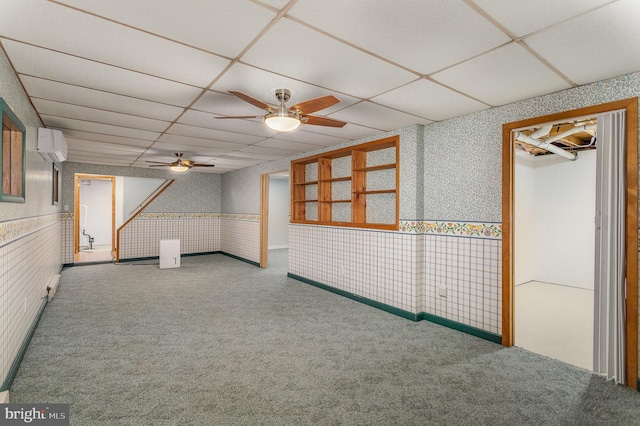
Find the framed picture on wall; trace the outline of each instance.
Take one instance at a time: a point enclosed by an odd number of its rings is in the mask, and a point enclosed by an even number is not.
[[[56,206],[58,205],[59,195],[59,170],[56,164],[54,163],[53,162],[52,173],[52,204]]]

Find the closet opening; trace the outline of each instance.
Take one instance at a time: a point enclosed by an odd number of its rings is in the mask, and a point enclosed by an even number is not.
[[[596,204],[601,207],[585,214],[571,213],[552,218],[528,229],[534,232],[541,227],[552,228],[552,232],[563,233],[580,220],[586,222],[589,216],[601,227],[607,214],[602,214],[613,201],[602,182],[620,182],[617,186],[621,223],[620,234],[610,240],[603,231],[584,232],[586,237],[596,242],[593,266],[580,266],[595,278],[595,290],[592,297],[585,297],[593,302],[594,324],[590,331],[594,339],[591,352],[593,370],[635,389],[638,384],[638,135],[637,98],[633,98],[503,125],[503,230],[502,343],[506,346],[519,345],[519,321],[523,321],[516,298],[520,289],[515,287],[528,282],[527,275],[531,278],[531,270],[526,267],[527,259],[518,257],[528,255],[537,259],[536,268],[562,269],[564,259],[567,267],[572,263],[585,265],[565,249],[558,255],[556,248],[547,246],[546,258],[541,262],[537,253],[541,252],[544,259],[544,248],[522,247],[519,235],[527,240],[527,216],[521,217],[522,209],[517,203],[521,189],[518,174],[527,183],[527,172],[531,172],[528,180],[536,179],[534,185],[545,181],[557,184],[562,179],[575,185],[583,183],[562,171],[562,163],[573,163],[574,169],[586,167],[601,146],[621,146],[618,166],[606,165],[598,158],[598,167],[605,167],[596,172],[597,185]],[[598,132],[612,136],[615,143],[606,145],[598,135],[595,140],[596,149],[587,146],[591,141],[578,143],[585,148],[572,147],[571,141],[565,144],[554,141],[550,142],[569,154],[579,150],[577,161],[571,161],[571,156],[552,148],[554,158],[537,160],[547,167],[544,177],[536,176],[532,170],[521,169],[518,163],[523,153],[532,156],[531,150],[544,149],[544,144],[529,143],[532,139],[549,143],[555,124],[576,126],[580,120],[592,120],[597,117]],[[619,312],[620,336],[615,357],[609,353],[609,344],[602,339],[602,334],[608,332],[608,321],[599,310],[610,295],[601,290],[608,274],[603,257],[595,257],[611,249],[612,243],[620,248],[618,286],[610,286],[620,294]],[[573,279],[573,285],[564,287],[580,288],[580,281],[588,282],[583,270],[570,272],[570,268],[566,268],[564,273],[556,278],[550,276],[549,281]],[[550,208],[557,208],[576,195],[566,188],[553,199],[538,201]],[[608,364],[616,365],[616,373],[603,372],[597,367]],[[590,252],[575,248],[578,257],[588,258]],[[543,334],[550,334],[554,324],[542,326]],[[561,304],[565,309],[560,311],[571,319],[567,303]],[[610,177],[606,173],[617,170],[618,178]],[[542,314],[539,302],[533,313]],[[557,303],[559,295],[544,304]],[[545,283],[547,278],[542,277],[540,286],[556,283]],[[564,129],[556,129],[556,134],[562,133]],[[537,223],[535,218],[531,218],[529,223]],[[536,209],[530,208],[526,210],[529,214]]]

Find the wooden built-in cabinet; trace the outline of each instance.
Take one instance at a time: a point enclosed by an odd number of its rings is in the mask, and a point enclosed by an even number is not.
[[[309,157],[298,159],[291,162],[291,201],[292,223],[300,223],[373,228],[398,230],[399,144],[399,137],[395,136],[379,140],[336,150]]]

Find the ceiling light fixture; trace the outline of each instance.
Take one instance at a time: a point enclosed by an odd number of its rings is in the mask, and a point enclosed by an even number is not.
[[[299,127],[301,123],[301,121],[297,113],[290,111],[286,109],[279,109],[281,110],[269,113],[264,117],[264,121],[267,126],[274,131],[283,132],[293,131]]]
[[[170,170],[174,171],[175,172],[182,173],[187,171],[190,169],[189,165],[184,164],[182,161],[178,161],[177,164],[171,165],[169,166]]]
[[[287,89],[277,89],[275,94],[277,99],[280,101],[280,105],[279,109],[274,111],[272,107],[268,108],[267,113],[264,117],[265,124],[272,130],[280,132],[288,132],[297,129],[301,123],[301,112],[298,110],[291,110],[286,108],[285,103],[290,99],[290,91]]]

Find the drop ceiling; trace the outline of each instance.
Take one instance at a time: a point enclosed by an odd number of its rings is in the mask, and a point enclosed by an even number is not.
[[[633,0],[447,0],[372,1],[368,0],[220,0],[216,1],[176,0],[5,0],[0,15],[0,44],[45,127],[63,130],[69,146],[69,161],[120,166],[149,167],[148,161],[173,161],[175,152],[185,152],[185,158],[217,167],[192,169],[197,172],[220,173],[288,157],[415,124],[430,123],[640,70],[640,2]],[[292,91],[290,105],[325,95],[335,95],[342,102],[314,114],[348,122],[342,129],[308,125],[290,133],[277,133],[266,128],[260,119],[215,119],[220,116],[261,115],[261,110],[227,93],[230,89],[240,91],[274,105],[274,91],[282,87]]]

